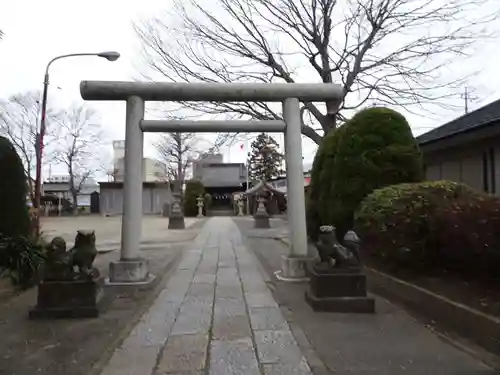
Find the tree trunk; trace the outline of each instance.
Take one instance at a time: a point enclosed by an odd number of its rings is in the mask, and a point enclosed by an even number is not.
[[[78,206],[77,195],[78,195],[75,189],[72,189],[71,194],[72,194],[73,204],[73,215],[78,215]]]
[[[182,197],[182,193],[183,177],[182,159],[182,155],[183,154],[179,153],[178,163],[177,167],[178,185],[178,192]]]

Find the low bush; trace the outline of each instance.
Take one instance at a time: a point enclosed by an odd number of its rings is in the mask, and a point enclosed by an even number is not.
[[[6,273],[9,277],[14,285],[24,288],[33,285],[36,281],[38,270],[44,259],[43,242],[36,243],[25,237],[20,236],[16,237],[7,237],[0,234],[0,273]]]
[[[500,199],[485,194],[462,184],[449,181],[429,181],[420,183],[394,185],[375,190],[362,201],[355,217],[355,229],[363,240],[364,255],[374,261],[394,269],[403,268],[420,272],[437,268],[477,275],[493,276],[500,271]]]

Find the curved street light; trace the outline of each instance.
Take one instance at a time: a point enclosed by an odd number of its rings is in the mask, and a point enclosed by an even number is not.
[[[52,63],[58,60],[69,57],[90,56],[95,56],[104,58],[110,61],[116,61],[121,55],[115,51],[102,51],[104,52],[90,53],[77,53],[61,55],[56,57],[49,61],[46,68],[44,77],[40,124],[40,128],[36,144],[36,170],[35,191],[36,235],[38,236],[40,232],[40,211],[39,213],[41,197],[41,177],[43,146],[43,140],[45,133],[46,110],[47,104],[47,97],[49,81],[49,69]]]

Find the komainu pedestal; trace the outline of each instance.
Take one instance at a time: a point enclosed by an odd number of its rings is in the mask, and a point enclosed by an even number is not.
[[[341,270],[331,273],[318,273],[314,266],[309,272],[310,284],[309,290],[306,293],[306,300],[315,311],[319,311],[353,313],[375,313],[375,308],[374,299],[367,296],[366,287],[366,276],[358,270]]]
[[[38,287],[37,305],[29,313],[30,318],[82,318],[95,317],[99,315],[98,305],[101,300],[103,293],[102,287],[103,281],[99,276],[98,270],[92,266],[94,260],[97,254],[97,250],[95,246],[95,231],[78,231],[75,240],[75,246],[67,252],[64,239],[57,237],[52,240],[47,249],[47,258],[41,273],[41,280]]]
[[[30,318],[84,318],[97,317],[99,314],[98,304],[103,296],[102,283],[102,279],[96,280],[55,281],[43,281],[38,286],[38,293],[37,306],[30,311]]]
[[[316,311],[351,313],[375,313],[375,302],[373,298],[367,296],[366,283],[366,277],[362,272],[359,254],[359,238],[350,230],[344,239],[345,247],[338,242],[335,235],[335,228],[331,226],[321,226],[319,240],[317,244],[320,261],[313,266],[309,273],[309,288],[306,292],[305,297],[310,306]]]

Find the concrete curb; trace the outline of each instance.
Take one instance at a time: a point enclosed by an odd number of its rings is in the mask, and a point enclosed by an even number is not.
[[[496,355],[500,355],[500,319],[486,314],[474,309],[446,298],[430,291],[371,268],[365,267],[365,271],[368,279],[368,287],[374,293],[395,301],[416,312],[435,321],[438,325],[455,332]]]

